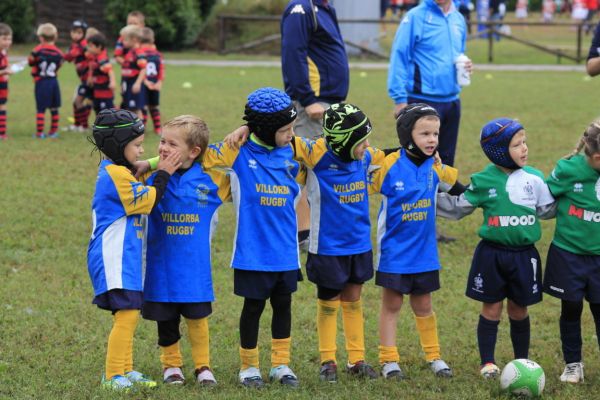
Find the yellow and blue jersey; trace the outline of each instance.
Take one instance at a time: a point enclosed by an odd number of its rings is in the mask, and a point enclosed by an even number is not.
[[[229,178],[222,171],[214,170],[205,172],[200,164],[194,163],[192,167],[184,173],[177,172],[170,178],[163,197],[148,218],[148,225],[145,278],[144,283],[144,300],[156,302],[210,302],[214,300],[211,270],[211,241],[218,217],[217,210],[222,203],[230,198]],[[152,183],[155,175],[151,175],[147,182]]]
[[[89,244],[87,258],[88,270],[96,296],[113,289],[142,290],[142,254],[146,220],[145,215],[150,213],[155,203],[156,197],[156,189],[151,186],[146,186],[137,180],[126,167],[115,165],[112,161],[104,160],[100,164],[92,206],[93,231]]]
[[[323,138],[314,141],[304,138],[294,137],[295,159],[301,162],[308,168],[306,186],[311,212],[309,251],[314,254],[337,256],[360,254],[371,250],[368,188],[367,181],[370,169],[382,163],[385,157],[384,152],[373,148],[368,148],[363,159],[349,162],[344,162],[331,151]]]
[[[293,151],[291,146],[268,148],[249,140],[237,150],[221,142],[209,145],[202,163],[207,170],[215,167],[227,169],[230,177],[232,198],[237,219],[237,224],[231,266],[235,269],[274,272],[300,269],[297,238],[296,205],[300,196],[300,185],[305,179],[306,174],[298,162],[293,160]]]
[[[436,163],[431,157],[418,167],[407,157],[404,148],[397,152],[391,154],[386,157],[381,168],[372,173],[370,191],[382,194],[382,202],[378,217],[376,269],[381,272],[402,274],[421,273],[440,269],[435,230],[436,196],[438,190],[447,191],[456,183],[458,172],[454,168]]]

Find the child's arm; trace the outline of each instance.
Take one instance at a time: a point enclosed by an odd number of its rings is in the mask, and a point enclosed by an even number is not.
[[[114,71],[111,67],[109,71],[108,70],[109,82],[109,89],[113,90],[114,91],[116,87],[116,81]]]
[[[436,215],[449,219],[458,220],[472,213],[477,208],[468,201],[464,193],[458,196],[447,193],[438,193],[436,204]]]
[[[136,80],[133,86],[132,87],[132,92],[137,94],[141,91],[141,87],[146,77],[146,69],[147,61],[144,55],[138,55],[138,58],[136,62],[138,67],[140,68],[140,70]],[[136,50],[132,50],[130,51],[134,51]]]

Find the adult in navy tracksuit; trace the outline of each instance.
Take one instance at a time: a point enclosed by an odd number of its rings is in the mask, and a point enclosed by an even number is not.
[[[348,61],[334,8],[327,0],[290,0],[284,12],[281,23],[282,47],[282,72],[286,92],[294,102],[298,114],[294,127],[294,134],[306,137],[313,137],[322,134],[322,120],[323,114],[330,104],[343,101],[348,94],[349,82],[349,72]]]
[[[589,51],[587,62],[586,66],[587,72],[592,77],[600,74],[600,25],[598,25],[595,30],[591,45]]]
[[[451,0],[424,0],[421,4],[407,13],[401,22],[396,33],[390,58],[388,77],[388,92],[395,104],[395,116],[409,103],[427,103],[436,109],[441,119],[439,143],[439,152],[444,164],[453,166],[454,162],[461,110],[459,95],[461,89],[457,82],[454,61],[461,53],[465,53],[467,29],[463,16],[459,13]],[[470,61],[467,66],[468,71],[472,68]]]

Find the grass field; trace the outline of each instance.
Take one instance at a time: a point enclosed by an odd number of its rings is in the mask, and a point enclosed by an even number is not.
[[[192,399],[200,397],[219,399],[255,398],[342,399],[363,398],[480,399],[501,397],[497,382],[483,382],[478,375],[478,356],[475,333],[479,304],[463,296],[471,256],[477,241],[476,231],[481,219],[480,212],[460,222],[440,221],[444,231],[460,238],[453,244],[439,246],[443,264],[442,289],[434,294],[443,356],[455,370],[454,380],[436,380],[424,365],[411,312],[404,308],[399,322],[398,339],[402,367],[411,379],[401,383],[381,381],[357,382],[342,374],[338,385],[322,385],[317,378],[318,358],[315,318],[315,288],[305,280],[294,297],[292,366],[303,386],[295,392],[272,385],[260,392],[247,392],[237,387],[238,357],[238,317],[242,302],[232,294],[232,271],[228,267],[231,253],[234,221],[231,204],[223,206],[213,246],[214,285],[217,298],[210,321],[212,366],[220,385],[216,390],[205,392],[191,383],[179,389],[160,386],[156,390],[120,396],[103,391],[99,386],[111,316],[90,304],[93,295],[86,268],[86,250],[91,227],[90,208],[99,156],[92,153],[86,135],[64,132],[58,140],[36,140],[31,137],[35,127],[33,84],[26,71],[11,78],[8,123],[10,140],[0,143],[1,172],[0,177],[0,398],[29,399],[151,398],[156,399]],[[492,75],[474,74],[473,84],[464,91],[462,126],[457,161],[462,181],[467,182],[470,174],[487,164],[477,142],[479,128],[490,118],[501,116],[518,117],[529,131],[530,163],[548,174],[556,160],[570,150],[589,121],[600,113],[600,81],[586,81],[581,73],[527,73],[499,72]],[[281,86],[279,69],[261,69],[169,67],[163,91],[163,119],[186,113],[198,115],[208,121],[214,142],[239,125],[246,94],[263,85]],[[543,303],[531,308],[532,336],[530,357],[542,364],[547,375],[545,398],[595,399],[600,378],[598,346],[589,311],[584,310],[583,335],[587,382],[574,388],[557,381],[563,366],[558,331],[559,302],[547,296]],[[397,145],[391,104],[385,92],[386,72],[352,70],[349,100],[363,108],[375,126],[372,143],[381,147]],[[158,379],[161,375],[155,325],[144,321],[138,327],[135,344],[136,367]],[[376,365],[378,340],[377,325],[380,292],[370,281],[364,289],[367,359]],[[77,83],[71,65],[60,71],[63,98],[62,127],[71,113],[70,99]],[[263,374],[269,369],[270,311],[264,313],[259,341]],[[500,326],[497,359],[501,367],[513,357],[506,317]],[[543,222],[544,234],[538,247],[543,259],[552,236],[553,222]],[[158,139],[150,130],[145,143],[147,157],[155,155]],[[188,380],[193,381],[188,341],[183,340]],[[343,343],[338,335],[339,363],[345,363]],[[376,195],[372,200],[372,213],[374,218],[380,200]],[[182,82],[192,82],[193,89],[182,89]]]

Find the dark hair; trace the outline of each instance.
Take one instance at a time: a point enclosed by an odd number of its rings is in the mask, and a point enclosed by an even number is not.
[[[102,49],[106,48],[106,43],[107,41],[105,36],[101,33],[98,33],[91,36],[87,39],[87,42],[92,44]]]

